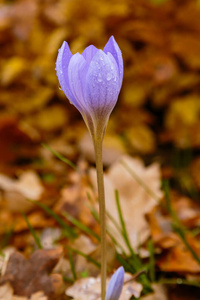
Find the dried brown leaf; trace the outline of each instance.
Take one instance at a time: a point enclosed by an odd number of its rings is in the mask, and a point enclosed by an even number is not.
[[[101,299],[100,294],[101,287],[100,286],[101,283],[99,278],[89,277],[91,278],[86,278],[76,281],[74,285],[66,290],[66,294],[69,296],[73,297],[74,300],[99,300]],[[141,296],[140,295],[142,290],[142,285],[133,280],[131,280],[132,278],[131,274],[127,273],[125,273],[124,281],[125,281],[120,298],[118,299],[121,300],[129,300],[131,296],[133,296],[137,298]],[[109,281],[109,279],[108,278],[107,281],[107,285]]]
[[[62,277],[58,274],[50,274],[52,270],[58,261],[63,251],[59,248],[52,250],[38,250],[34,252],[28,261],[20,252],[15,252],[10,256],[4,276],[0,280],[0,284],[10,283],[14,291],[14,294],[21,296],[25,296],[29,297],[37,291],[43,291],[46,296],[47,294],[48,299],[52,299],[62,284]]]
[[[141,159],[124,156],[110,167],[107,173],[104,177],[106,198],[106,209],[119,224],[119,218],[116,206],[114,190],[118,190],[124,221],[128,232],[132,247],[137,250],[139,240],[141,243],[150,235],[149,227],[145,219],[145,214],[150,211],[158,203],[158,199],[163,195],[160,188],[160,174],[159,165],[155,163],[147,167],[145,167]],[[108,220],[108,225],[110,231],[119,243],[125,246],[122,237],[118,232],[112,222]],[[91,179],[95,187],[96,185],[96,173],[91,171]],[[125,163],[128,169],[122,164]],[[132,169],[133,174],[130,174]]]

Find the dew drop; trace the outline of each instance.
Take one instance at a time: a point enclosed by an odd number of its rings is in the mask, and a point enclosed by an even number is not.
[[[98,82],[102,82],[103,78],[102,80],[102,76],[100,72],[98,75],[97,81],[98,79]]]
[[[110,73],[108,73],[106,78],[108,82],[109,81],[112,79],[112,74]]]

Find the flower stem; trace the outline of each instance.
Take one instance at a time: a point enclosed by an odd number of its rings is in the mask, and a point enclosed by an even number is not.
[[[95,152],[96,163],[97,177],[98,188],[99,208],[100,220],[101,240],[101,300],[105,300],[106,290],[106,260],[106,223],[105,202],[105,197],[104,188],[103,173],[102,152],[102,139],[93,139],[94,146]]]

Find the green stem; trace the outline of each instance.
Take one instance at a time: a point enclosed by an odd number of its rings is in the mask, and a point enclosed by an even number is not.
[[[98,188],[99,208],[100,221],[101,239],[101,300],[105,300],[106,290],[106,273],[107,269],[106,264],[106,219],[105,198],[104,188],[103,173],[102,152],[102,139],[93,139],[94,146],[95,152],[96,163],[97,177]]]

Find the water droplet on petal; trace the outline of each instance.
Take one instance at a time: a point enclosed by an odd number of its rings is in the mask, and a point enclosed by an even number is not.
[[[102,80],[102,76],[100,72],[98,75],[97,81],[98,79],[98,82],[102,82],[103,78]]]
[[[108,73],[106,78],[109,82],[112,78],[112,74],[110,73]]]

